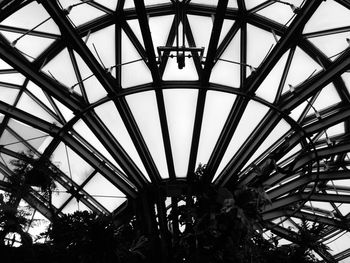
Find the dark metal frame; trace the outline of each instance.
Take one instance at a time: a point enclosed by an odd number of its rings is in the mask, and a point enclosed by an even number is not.
[[[0,135],[5,131],[9,120],[13,118],[44,132],[54,138],[42,156],[50,156],[61,141],[70,147],[95,169],[90,178],[99,172],[129,197],[133,199],[151,187],[155,191],[177,183],[163,92],[164,89],[183,88],[199,89],[187,173],[189,181],[196,164],[207,91],[212,90],[236,94],[237,96],[207,164],[208,173],[205,179],[211,183],[250,100],[255,100],[270,108],[267,114],[221,172],[214,183],[220,186],[241,186],[253,180],[254,176],[251,170],[242,168],[267,137],[279,121],[286,118],[291,111],[309,98],[311,105],[323,87],[330,83],[334,84],[342,102],[320,112],[321,118],[314,114],[306,117],[306,109],[299,120],[294,121],[299,130],[292,127],[285,142],[289,145],[278,157],[277,161],[298,144],[306,147],[311,142],[317,151],[300,151],[281,164],[287,166],[292,157],[297,157],[297,161],[289,165],[294,175],[302,175],[304,166],[319,171],[317,175],[312,173],[306,178],[300,177],[287,182],[291,175],[274,172],[265,183],[276,188],[267,191],[274,203],[262,213],[266,228],[285,238],[292,238],[290,231],[269,223],[271,219],[279,217],[298,216],[348,230],[348,225],[342,221],[289,210],[292,204],[306,199],[320,201],[350,203],[349,197],[341,195],[332,195],[320,192],[308,194],[303,191],[329,181],[347,178],[346,172],[338,170],[350,149],[346,136],[350,130],[350,94],[340,75],[350,68],[350,49],[345,50],[334,62],[329,59],[307,39],[332,33],[347,32],[350,26],[335,29],[303,34],[304,26],[323,1],[306,1],[288,27],[259,15],[255,12],[273,3],[269,0],[248,11],[243,0],[238,0],[238,9],[227,8],[228,0],[219,1],[216,7],[182,2],[186,15],[179,17],[176,12],[176,1],[166,4],[145,7],[144,1],[134,0],[135,8],[124,10],[124,1],[119,1],[116,10],[110,10],[95,2],[87,3],[105,12],[105,15],[77,28],[72,25],[57,2],[40,0],[40,4],[45,8],[60,29],[61,35],[50,34],[34,30],[29,35],[55,39],[54,43],[33,62],[27,61],[23,55],[10,45],[4,37],[0,36],[0,57],[27,78],[21,87],[4,82],[0,84],[21,90],[13,106],[0,101],[0,112],[6,116],[0,127]],[[82,37],[110,25],[115,25],[116,65],[120,65],[123,50],[121,36],[123,30],[151,72],[152,83],[124,89],[121,84],[121,66],[115,66],[116,77],[112,76],[85,44]],[[169,180],[163,180],[128,104],[125,96],[152,89],[156,97],[163,142],[169,176]],[[185,22],[187,43],[199,77],[199,81],[163,81],[162,78],[179,22]],[[94,108],[108,101],[113,101],[133,142],[151,181],[149,182],[134,162],[95,113]],[[240,87],[228,87],[209,82],[212,69],[239,30],[241,42],[240,65]],[[272,31],[281,38],[254,73],[246,78],[247,42],[247,23],[265,30]],[[294,88],[293,92],[282,94],[296,46],[300,48],[321,65],[324,69]],[[41,72],[40,68],[67,46],[82,96]],[[205,61],[199,55],[187,14],[214,17],[213,25]],[[285,52],[288,56],[274,103],[269,103],[256,96],[255,92]],[[88,101],[73,50],[78,53],[108,94],[107,98],[93,104]],[[170,15],[175,15],[161,59],[157,58],[147,17]],[[120,170],[71,129],[80,118],[84,121],[120,166]],[[51,124],[15,107],[22,93],[26,93],[57,121],[58,125]],[[79,186],[63,174],[58,179],[67,190],[74,189],[82,196],[80,200],[95,212],[109,213],[106,209],[82,189],[89,179]],[[320,135],[329,127],[344,121],[345,137],[334,138],[334,144],[324,148],[325,141],[308,141],[307,136]],[[50,110],[25,88],[30,80],[44,91],[54,111]],[[1,21],[32,1],[16,1],[8,5],[0,4]],[[73,119],[66,122],[53,99],[57,100],[76,114]],[[166,194],[159,194],[154,200],[160,210],[160,224],[165,228],[163,200]],[[143,39],[138,39],[128,24],[129,19],[138,19]],[[234,20],[234,24],[219,44],[219,39],[224,19]],[[267,155],[280,147],[282,139],[270,147],[257,159],[256,164],[261,163]],[[32,205],[46,215],[45,204],[33,197],[28,197]],[[0,25],[0,31],[27,33],[25,29]],[[330,157],[335,167],[330,171],[320,167],[320,163]],[[335,262],[331,255],[323,251],[316,251],[328,262]],[[0,152],[12,156],[17,154],[1,147]],[[336,0],[346,8],[350,8],[345,0]],[[176,196],[172,196],[172,204],[176,208]],[[154,222],[149,221],[150,232]],[[19,140],[19,135],[12,131]]]

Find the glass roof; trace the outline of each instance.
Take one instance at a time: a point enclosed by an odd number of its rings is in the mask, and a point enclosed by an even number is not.
[[[335,259],[341,262],[350,262],[349,227],[350,213],[349,141],[350,91],[349,50],[350,40],[350,3],[345,0],[312,1],[242,0],[217,1],[173,0],[151,0],[137,1],[125,0],[96,0],[92,1],[66,0],[46,0],[0,1],[0,189],[7,191],[6,183],[14,168],[11,161],[23,158],[22,152],[32,152],[36,158],[48,158],[59,171],[56,193],[51,201],[59,214],[83,209],[108,214],[124,209],[128,198],[135,198],[141,190],[151,184],[158,186],[186,180],[199,164],[206,164],[212,182],[219,186],[242,186],[254,181],[254,166],[262,165],[273,155],[278,165],[289,171],[288,175],[272,170],[263,184],[272,203],[261,212],[267,238],[292,231],[291,227],[302,218],[327,225],[327,233],[320,240],[330,247],[329,251],[314,251],[321,260]],[[48,200],[34,189],[22,204],[32,206],[32,218],[49,219]],[[29,233],[35,233],[35,227],[29,227]]]

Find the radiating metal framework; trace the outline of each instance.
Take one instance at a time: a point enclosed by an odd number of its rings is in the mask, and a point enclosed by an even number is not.
[[[245,1],[237,0],[237,7],[229,7],[229,0],[221,0],[212,5],[173,0],[153,5],[147,5],[147,1],[135,0],[133,8],[124,8],[125,1],[118,0],[114,11],[98,1],[80,2],[105,14],[76,27],[69,18],[69,13],[57,0],[15,0],[0,2],[0,22],[34,2],[44,8],[59,29],[60,34],[51,33],[0,24],[0,31],[47,38],[54,41],[41,54],[31,60],[4,35],[0,34],[0,58],[12,68],[0,70],[0,74],[20,73],[26,78],[22,86],[0,81],[0,86],[19,90],[18,95],[12,104],[0,100],[0,113],[4,116],[0,125],[0,137],[8,131],[28,148],[42,158],[51,156],[62,142],[94,169],[80,184],[62,171],[56,179],[72,196],[58,207],[56,212],[60,213],[72,199],[76,198],[91,210],[101,213],[111,213],[95,197],[83,189],[96,174],[100,174],[119,189],[127,198],[134,199],[149,188],[170,190],[164,195],[172,197],[172,204],[176,206],[176,191],[181,192],[196,167],[201,136],[208,92],[217,92],[236,96],[219,136],[207,162],[208,174],[206,180],[217,185],[232,188],[247,185],[256,178],[250,163],[261,164],[274,153],[276,162],[290,173],[272,171],[264,183],[272,204],[264,208],[261,215],[263,219],[261,227],[284,239],[299,242],[294,232],[278,220],[295,223],[297,218],[325,224],[328,232],[322,239],[340,230],[348,231],[350,224],[349,214],[339,211],[339,204],[350,204],[350,185],[333,185],[339,180],[350,180],[348,171],[350,146],[349,134],[350,100],[349,88],[341,76],[349,70],[350,60],[350,49],[346,48],[336,58],[330,58],[311,42],[310,38],[350,31],[350,25],[304,34],[304,27],[324,2],[316,0],[304,1],[289,24],[285,25],[257,13],[279,1],[266,1],[248,10]],[[162,51],[162,58],[158,58],[155,52],[156,48],[150,28],[150,18],[173,15],[173,21],[164,46],[172,46],[180,23],[186,26],[186,37],[189,47],[197,47],[196,42],[188,15],[213,19],[205,58],[201,58],[195,49],[191,58],[199,80],[164,80],[164,74],[170,58],[170,51]],[[166,103],[164,92],[171,89],[181,90],[190,89],[198,91],[186,178],[180,178],[176,171]],[[154,92],[161,132],[167,169],[169,177],[165,178],[159,169],[130,106],[126,97],[146,91]],[[124,88],[122,83],[123,53],[122,37],[124,33],[128,37],[140,58],[149,70],[152,78],[150,83]],[[240,70],[240,86],[232,87],[211,81],[213,70],[236,35],[240,40],[239,66]],[[219,168],[251,100],[268,108],[267,113],[223,168]],[[148,176],[123,147],[94,109],[108,102],[112,103],[119,114]],[[248,45],[247,40],[248,24],[274,34],[276,42],[260,64],[254,68],[247,64]],[[105,67],[98,54],[89,48],[86,43],[89,35],[114,25],[115,63],[111,68]],[[307,79],[285,91],[286,80],[297,48],[302,50],[322,68]],[[64,49],[68,50],[77,82],[72,88],[41,70]],[[47,147],[41,152],[8,124],[12,119],[38,130],[52,138]],[[255,94],[284,55],[286,60],[274,100],[268,101]],[[103,89],[107,96],[93,102],[89,100],[85,86],[85,80],[79,69],[77,55],[81,58]],[[340,99],[338,103],[317,111],[313,105],[320,93],[329,84],[333,84]],[[23,94],[28,95],[57,122],[50,122],[18,107],[19,100]],[[290,127],[289,132],[283,134],[254,160],[249,160],[283,119]],[[110,155],[113,161],[103,154],[73,127],[82,120]],[[48,218],[52,216],[45,198],[31,191],[24,200]],[[333,256],[328,252],[315,247],[315,251],[325,262],[335,262],[349,256],[349,249]],[[46,96],[49,106],[27,88],[29,81],[38,86]],[[0,153],[13,158],[23,158],[17,152],[6,147],[6,142],[2,142]],[[344,133],[334,136],[328,136],[326,130],[340,123],[344,124]],[[2,157],[0,172],[7,177],[13,172]],[[69,120],[64,117],[59,107],[58,102],[72,112],[74,116]],[[130,214],[130,208],[125,203],[114,212],[121,217],[124,211]],[[290,113],[306,103],[298,119],[293,118]],[[323,202],[328,204],[332,210],[314,207],[312,202]],[[141,37],[134,31],[129,22],[137,19]],[[223,34],[223,21],[233,21],[232,26]],[[350,9],[349,2],[342,0],[334,0],[345,9]],[[185,10],[185,16],[176,17],[178,6]],[[0,189],[11,191],[5,181],[0,181]]]

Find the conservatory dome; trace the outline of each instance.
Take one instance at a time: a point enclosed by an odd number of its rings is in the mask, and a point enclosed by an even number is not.
[[[14,160],[25,160],[30,155],[39,160],[48,160],[56,170],[53,179],[57,187],[50,200],[36,187],[32,187],[18,204],[18,209],[30,207],[30,219],[44,221],[40,226],[31,225],[27,230],[33,236],[49,224],[53,212],[58,214],[84,210],[121,217],[130,212],[130,200],[137,199],[145,189],[161,189],[167,207],[172,206],[184,191],[198,165],[206,167],[205,180],[216,186],[230,189],[259,184],[270,202],[261,209],[259,226],[266,239],[278,238],[282,244],[297,241],[294,237],[298,224],[303,220],[324,225],[325,230],[318,241],[328,246],[329,250],[315,247],[313,252],[321,262],[350,262],[350,158],[350,3],[346,0],[266,0],[86,0],[5,0],[0,3],[0,193],[12,192],[9,179],[15,171]],[[272,162],[271,170],[264,169]]]

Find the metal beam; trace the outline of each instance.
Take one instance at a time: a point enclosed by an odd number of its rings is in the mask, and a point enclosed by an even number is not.
[[[0,37],[0,56],[3,60],[29,79],[34,83],[40,87],[49,94],[54,97],[64,105],[74,112],[80,112],[84,106],[84,103],[78,95],[70,93],[67,87],[66,87],[44,74],[38,71],[33,65],[25,59],[8,44],[6,40],[2,37]]]
[[[225,14],[228,4],[228,0],[223,0],[218,2],[218,4],[214,20],[214,22],[208,47],[208,49],[203,71],[200,75],[201,86],[208,86],[211,73],[212,69],[215,64],[215,57],[217,50],[219,39],[221,32]],[[192,139],[190,153],[190,157],[188,166],[187,175],[190,176],[195,170],[196,161],[198,152],[198,148],[203,118],[206,96],[207,92],[206,89],[201,89],[198,94],[195,118],[192,136]]]
[[[261,214],[263,220],[271,220],[282,217],[290,217],[290,216],[298,218],[323,224],[327,225],[334,226],[341,229],[348,230],[349,226],[344,223],[343,221],[323,216],[313,214],[299,211],[297,212],[289,210],[276,210],[278,211],[273,211]]]
[[[326,171],[328,172],[313,173],[306,176],[301,176],[296,179],[282,185],[273,189],[274,190],[267,190],[268,197],[272,200],[279,197],[283,195],[291,192],[316,180],[317,179],[318,181],[339,180],[350,179],[350,176],[348,171]]]
[[[292,242],[298,244],[300,241],[299,236],[294,232],[290,230],[288,230],[278,225],[269,222],[265,222],[264,225],[265,227],[278,236],[279,236]],[[318,246],[312,246],[311,249],[312,249],[317,253],[328,263],[337,263],[337,262],[334,258],[329,252],[324,249],[323,249]]]
[[[256,72],[248,77],[241,89],[248,94],[254,94],[266,77],[287,50],[294,45],[296,41],[301,35],[305,24],[313,14],[321,3],[320,1],[310,1],[305,3],[300,12],[295,18],[285,33],[270,53],[258,68]],[[208,167],[211,180],[214,175],[227,148],[231,138],[235,131],[248,102],[246,98],[238,97],[235,101],[228,118],[217,142],[213,152],[209,160]],[[242,167],[247,159],[251,156],[253,151],[263,142],[267,135],[271,131],[273,124],[274,126],[280,117],[272,116],[270,115],[271,120],[267,119],[266,123],[271,126],[264,129],[264,125],[260,125],[265,132],[263,134],[261,130],[256,129],[254,135],[260,137],[259,141],[257,141],[252,148],[251,145],[245,144],[245,146],[250,148],[240,147],[240,153],[235,156],[229,163],[230,169],[225,169],[225,172],[218,176],[218,180],[219,184],[225,184],[232,176],[237,174],[238,170]],[[235,162],[239,159],[239,163]]]

